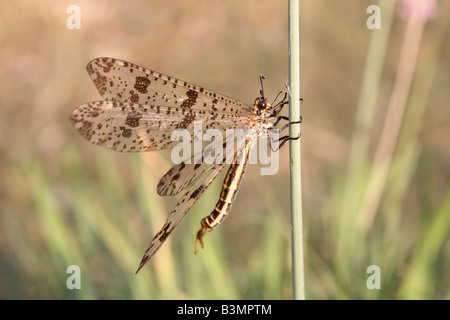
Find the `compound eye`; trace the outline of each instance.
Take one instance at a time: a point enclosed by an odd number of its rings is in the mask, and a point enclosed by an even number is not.
[[[264,98],[260,97],[256,98],[255,102],[255,106],[259,109],[262,110],[260,109],[265,109],[266,107],[266,102]]]

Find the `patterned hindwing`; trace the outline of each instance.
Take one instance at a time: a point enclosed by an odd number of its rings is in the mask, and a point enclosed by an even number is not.
[[[143,257],[136,273],[138,272],[158,250],[173,230],[193,205],[208,187],[211,183],[223,169],[227,164],[224,163],[220,164],[216,164],[212,166],[204,180],[198,180],[188,188],[170,214],[162,229],[155,235],[150,244]]]
[[[101,57],[93,60],[87,65],[87,70],[99,92],[105,100],[109,100],[152,105],[168,106],[172,106],[189,109],[195,109],[217,111],[225,112],[230,116],[236,115],[251,116],[251,107],[237,100],[172,77],[150,70],[132,63],[112,58]]]
[[[206,174],[211,164],[216,163],[222,163],[231,164],[236,150],[242,146],[246,136],[246,132],[242,131],[235,131],[227,136],[225,141],[219,140],[210,143],[205,149],[183,162],[172,167],[161,179],[157,187],[157,191],[160,196],[170,196],[175,195],[186,188],[189,185]]]
[[[190,179],[191,183],[175,207],[170,214],[162,229],[154,236],[140,263],[137,273],[158,250],[173,230],[189,210],[217,176],[229,162],[229,160],[234,158],[236,151],[243,147],[246,141],[246,137],[244,135],[241,139],[237,140],[236,145],[230,148],[227,148],[223,157],[224,161],[207,166],[203,166],[204,171],[201,171],[205,174],[193,178],[188,175],[183,173],[182,177],[185,181]]]

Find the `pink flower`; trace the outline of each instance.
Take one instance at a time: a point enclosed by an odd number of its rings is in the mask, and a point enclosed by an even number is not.
[[[403,19],[419,19],[417,20],[427,21],[433,18],[436,14],[437,9],[437,5],[435,0],[402,0],[401,5],[400,14]]]

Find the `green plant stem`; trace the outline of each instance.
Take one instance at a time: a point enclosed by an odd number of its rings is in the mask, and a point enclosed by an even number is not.
[[[304,282],[303,242],[302,224],[301,179],[301,158],[300,139],[290,141],[290,172],[291,190],[291,212],[292,234],[292,266],[293,288],[293,295],[294,299],[305,299]],[[300,88],[299,41],[299,0],[289,0],[289,74],[290,106],[289,117],[291,122],[295,122],[300,120]],[[290,125],[290,137],[297,137],[300,133],[300,126],[296,124]]]

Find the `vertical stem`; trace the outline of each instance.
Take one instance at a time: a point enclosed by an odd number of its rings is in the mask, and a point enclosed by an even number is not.
[[[291,197],[291,212],[292,234],[292,266],[293,288],[293,296],[295,300],[305,299],[304,280],[303,245],[302,222],[301,181],[301,158],[300,139],[290,141],[290,165]],[[300,121],[300,85],[299,26],[299,0],[289,0],[289,74],[290,106],[289,117],[291,122]],[[290,137],[297,137],[300,133],[300,126],[296,124],[290,125]]]

